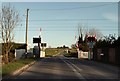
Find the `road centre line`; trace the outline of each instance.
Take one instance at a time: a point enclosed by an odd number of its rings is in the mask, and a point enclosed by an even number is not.
[[[67,62],[68,62],[78,70],[81,71],[83,70],[81,69],[74,64],[67,60]]]
[[[81,69],[78,69],[78,67],[71,63],[60,58],[62,61],[65,62],[77,75],[79,79],[84,79],[84,81],[86,81],[85,78],[74,68],[77,67],[78,70],[81,70]],[[72,65],[74,65],[72,66]],[[71,65],[72,64],[72,65]],[[74,66],[74,67],[73,67]]]

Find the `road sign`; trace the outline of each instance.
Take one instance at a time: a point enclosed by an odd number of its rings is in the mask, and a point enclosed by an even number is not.
[[[33,43],[41,43],[41,38],[33,38]]]
[[[96,41],[96,38],[92,36],[93,37],[87,37],[87,39],[89,42],[93,42]]]

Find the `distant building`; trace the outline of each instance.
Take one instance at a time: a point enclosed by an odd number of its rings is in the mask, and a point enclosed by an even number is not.
[[[13,46],[10,50],[8,54],[9,58],[8,58],[10,63],[12,61],[16,58],[19,58],[21,55],[21,53],[17,53],[19,52],[15,53],[15,50],[21,49],[25,49],[25,44],[23,43],[17,43],[11,42],[11,43]],[[1,43],[0,46],[0,53],[2,56],[2,60],[3,64],[5,60],[4,56],[5,58],[5,51],[4,47],[5,43]]]

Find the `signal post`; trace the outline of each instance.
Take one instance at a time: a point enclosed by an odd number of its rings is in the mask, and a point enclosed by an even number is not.
[[[95,44],[96,40],[96,36],[92,35],[91,35],[87,37],[87,43],[89,47],[88,59],[90,60],[93,59],[93,48]]]

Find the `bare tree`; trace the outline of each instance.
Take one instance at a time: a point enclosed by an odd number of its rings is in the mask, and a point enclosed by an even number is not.
[[[3,55],[5,63],[8,63],[9,62],[8,55],[13,45],[12,46],[13,39],[14,41],[14,36],[13,29],[18,25],[19,19],[19,15],[17,11],[12,7],[11,8],[10,4],[7,6],[2,6],[1,12],[0,15],[0,31],[1,35],[0,33],[1,37],[0,35],[3,44],[2,47],[2,48],[4,51],[3,52],[4,54]]]
[[[88,31],[88,35],[95,35],[97,39],[97,40],[101,39],[102,36],[103,38],[103,34],[97,29],[93,28]]]
[[[83,39],[84,38],[85,40],[86,35],[95,35],[97,39],[98,40],[102,38],[103,36],[103,35],[99,30],[95,28],[90,28],[92,29],[85,28],[87,27],[83,25],[85,24],[80,24],[79,22],[78,26],[78,30],[77,28],[79,37]]]
[[[78,34],[82,41],[83,40],[84,30],[85,32],[84,27],[82,24],[78,24]]]

